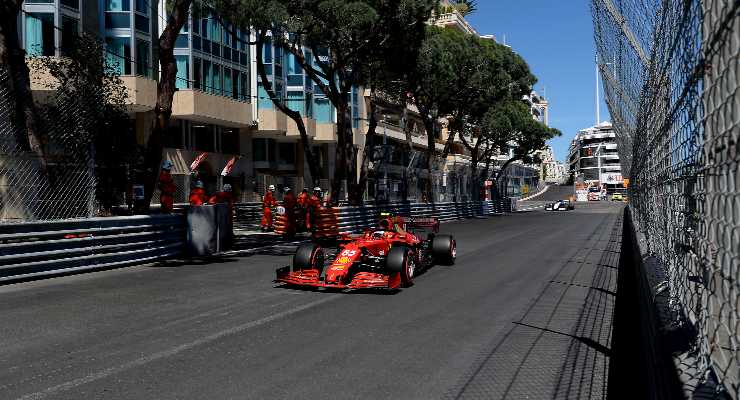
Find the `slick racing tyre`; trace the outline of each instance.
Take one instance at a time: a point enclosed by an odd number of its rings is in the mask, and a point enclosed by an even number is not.
[[[398,272],[401,276],[401,281],[404,286],[408,286],[412,284],[416,266],[414,254],[412,250],[404,246],[398,246],[390,249],[386,259],[386,266],[389,272],[394,273]]]
[[[456,242],[451,235],[438,235],[433,238],[432,245],[432,252],[435,259],[438,263],[449,265],[453,265],[455,263],[456,255]]]
[[[314,244],[304,244],[298,248],[293,258],[293,271],[297,271],[315,269],[321,274],[324,262],[324,255],[323,250],[321,247]]]

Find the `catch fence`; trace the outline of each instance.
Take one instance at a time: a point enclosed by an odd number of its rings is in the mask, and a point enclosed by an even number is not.
[[[736,399],[740,397],[740,379],[738,339],[740,296],[738,281],[740,274],[740,49],[740,3],[736,0],[591,0],[599,67],[604,84],[606,99],[616,132],[624,175],[630,178],[629,189],[631,213],[636,230],[645,237],[646,252],[659,260],[667,278],[657,289],[668,293],[672,328],[688,332],[690,350],[682,372],[700,384],[712,381],[718,382],[716,390]]]

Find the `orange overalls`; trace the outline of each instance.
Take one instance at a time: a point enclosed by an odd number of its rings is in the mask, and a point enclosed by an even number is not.
[[[168,213],[173,211],[174,205],[174,194],[176,190],[176,187],[172,178],[170,171],[162,170],[159,177],[160,200],[161,208],[162,212]]]
[[[230,209],[233,209],[234,201],[231,192],[221,191],[214,194],[209,200],[209,204],[215,204],[224,203],[229,204]]]
[[[272,229],[273,225],[272,213],[271,212],[271,207],[274,207],[278,205],[277,201],[275,200],[271,191],[268,191],[264,196],[262,205],[263,209],[263,216],[261,222],[261,226],[263,230],[268,229]]]
[[[297,200],[297,205],[302,216],[304,220],[304,225],[308,231],[310,225],[309,220],[310,215],[309,214],[308,205],[309,201],[309,197],[308,193],[304,190],[298,195]]]
[[[314,194],[308,199],[307,208],[308,212],[307,213],[307,219],[306,223],[308,231],[316,228],[316,220],[318,216],[318,213],[321,207],[321,199]]]
[[[296,197],[291,193],[293,192],[289,192],[285,194],[283,200],[283,204],[288,221],[288,226],[287,233],[293,233],[296,231],[295,220],[295,213]]]
[[[191,206],[201,206],[205,204],[207,200],[207,195],[204,189],[199,187],[196,187],[191,190],[189,197],[189,202]]]

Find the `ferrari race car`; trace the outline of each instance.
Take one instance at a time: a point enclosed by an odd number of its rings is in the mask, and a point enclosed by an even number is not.
[[[414,277],[420,271],[438,263],[450,265],[454,264],[456,256],[456,243],[452,235],[439,235],[439,220],[435,218],[415,218],[387,217],[380,220],[377,228],[367,230],[361,235],[341,235],[337,249],[323,248],[316,244],[306,244],[299,247],[293,258],[293,264],[276,270],[276,282],[296,286],[343,289],[347,290],[375,288],[384,289],[393,289],[411,285]]]
[[[559,200],[554,202],[546,204],[545,209],[547,211],[562,211],[573,210],[574,206],[570,200]]]

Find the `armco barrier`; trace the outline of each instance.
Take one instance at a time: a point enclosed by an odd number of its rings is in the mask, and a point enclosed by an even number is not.
[[[185,240],[185,219],[182,214],[99,218],[0,225],[0,281],[14,280],[61,273],[123,266],[150,262],[179,255],[183,252]]]
[[[396,203],[385,205],[346,206],[326,210],[322,221],[330,221],[331,225],[320,224],[321,236],[329,236],[337,233],[358,233],[376,225],[380,212],[389,212],[396,215],[415,217],[435,217],[443,221],[462,219],[496,214],[500,214],[502,209],[489,200],[482,202],[455,202],[430,204],[420,203]]]
[[[509,198],[496,201],[469,202],[423,203],[392,203],[383,205],[369,204],[362,206],[343,206],[322,210],[319,217],[320,225],[318,236],[327,236],[336,234],[337,230],[341,232],[360,231],[377,223],[378,214],[382,211],[388,211],[398,215],[418,217],[436,217],[443,221],[470,218],[476,216],[498,214],[512,212],[512,202]],[[235,228],[247,230],[259,228],[262,211],[259,203],[242,203],[236,205],[236,215]]]

